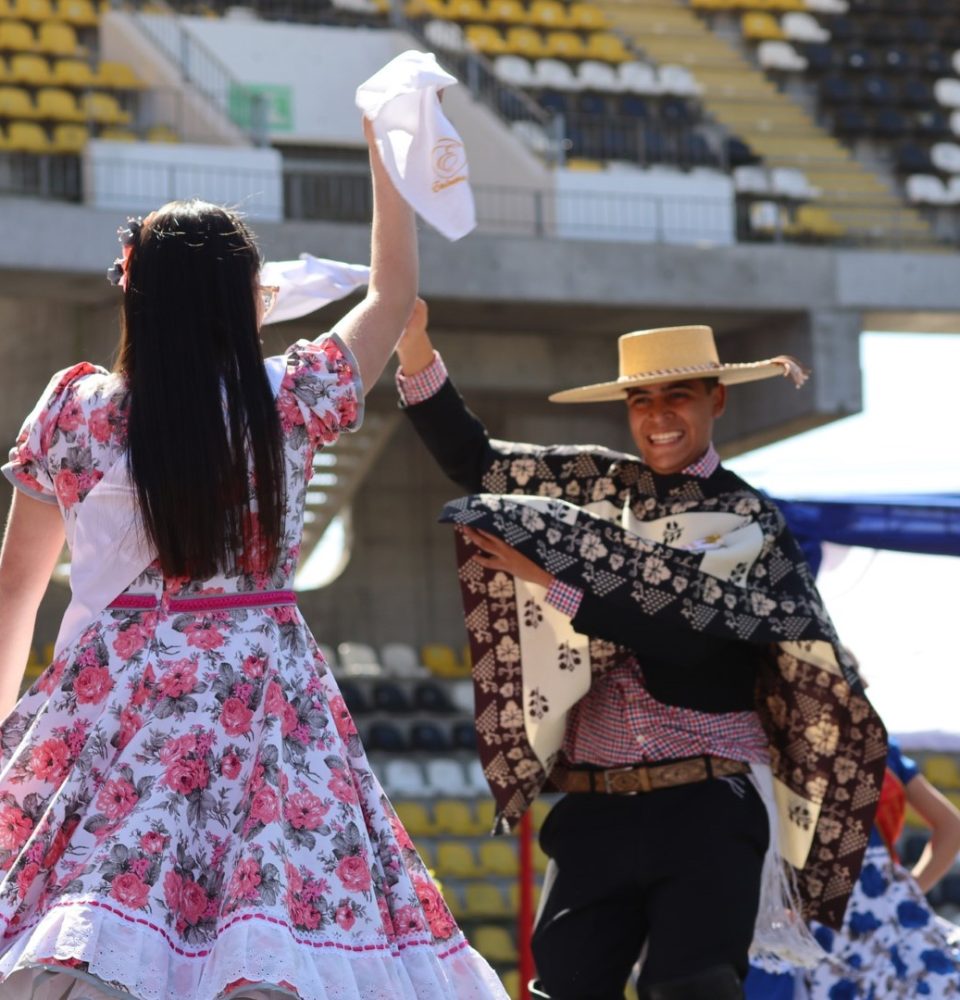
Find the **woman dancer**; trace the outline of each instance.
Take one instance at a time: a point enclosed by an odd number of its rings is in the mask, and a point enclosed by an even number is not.
[[[54,376],[17,440],[4,471],[17,488],[0,563],[0,808],[0,999],[81,1000],[131,996],[147,1000],[279,999],[354,1000],[506,998],[496,976],[462,937],[368,764],[353,722],[291,594],[313,452],[360,423],[364,389],[373,386],[403,329],[418,287],[414,216],[390,183],[367,131],[375,191],[368,295],[329,335],[294,344],[283,357],[262,359],[258,329],[276,291],[259,285],[260,256],[251,235],[237,215],[206,202],[172,202],[122,232],[123,254],[112,270],[123,291],[122,336],[114,373],[84,362]],[[73,552],[73,593],[52,664],[12,710],[38,606],[66,532]]]

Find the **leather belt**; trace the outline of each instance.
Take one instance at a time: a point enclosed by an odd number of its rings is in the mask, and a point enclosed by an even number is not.
[[[750,764],[719,757],[702,756],[661,764],[642,764],[604,769],[568,768],[559,764],[555,765],[550,775],[550,782],[561,791],[571,793],[637,794],[675,786],[706,781],[711,778],[745,774],[750,772]]]

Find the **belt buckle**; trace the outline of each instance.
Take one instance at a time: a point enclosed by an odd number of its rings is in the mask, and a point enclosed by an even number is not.
[[[606,769],[603,773],[604,790],[609,794],[634,795],[651,790],[650,775],[646,768],[638,768],[634,766],[624,766],[619,768]],[[629,791],[615,787],[617,776],[626,774],[635,775],[639,786]]]

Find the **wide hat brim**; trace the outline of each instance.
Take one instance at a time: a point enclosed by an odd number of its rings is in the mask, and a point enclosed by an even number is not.
[[[796,379],[790,364],[794,359],[778,358],[749,363],[734,363],[660,370],[621,377],[617,380],[564,390],[552,394],[548,397],[549,401],[557,403],[582,403],[612,401],[625,399],[630,390],[649,385],[706,378],[716,378],[722,385],[733,385],[757,381],[778,376]]]

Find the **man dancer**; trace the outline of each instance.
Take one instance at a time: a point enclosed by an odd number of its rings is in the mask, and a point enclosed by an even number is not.
[[[475,496],[449,506],[445,519],[461,523],[473,558],[460,566],[475,663],[481,755],[505,825],[512,823],[545,784],[566,793],[541,830],[541,843],[556,871],[539,916],[533,944],[542,987],[553,1000],[619,999],[639,954],[644,952],[640,984],[642,1000],[733,1000],[741,997],[750,942],[760,931],[761,884],[778,883],[780,850],[799,872],[806,910],[839,921],[866,842],[857,832],[874,807],[883,767],[884,734],[834,636],[801,556],[772,505],[722,466],[712,443],[712,425],[725,409],[726,385],[787,373],[802,382],[800,366],[786,358],[744,365],[720,365],[709,327],[668,328],[622,336],[619,380],[556,394],[555,402],[626,400],[629,428],[643,461],[596,448],[543,448],[492,441],[456,392],[428,338],[424,303],[419,303],[398,348],[398,384],[407,415],[445,473]],[[768,852],[774,798],[787,821],[774,851]],[[772,918],[764,945],[775,944],[784,923]],[[776,783],[760,796],[772,755]]]

